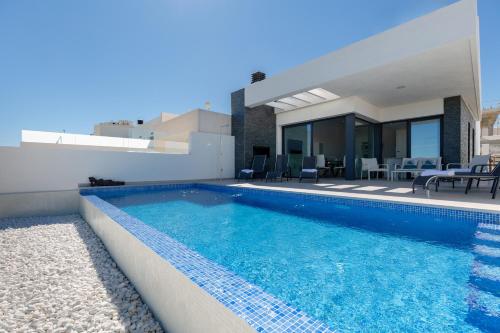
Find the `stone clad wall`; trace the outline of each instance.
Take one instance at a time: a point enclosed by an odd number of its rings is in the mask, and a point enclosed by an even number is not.
[[[235,177],[241,169],[250,167],[253,156],[253,146],[265,146],[270,148],[270,157],[267,164],[267,169],[273,169],[276,152],[276,116],[272,107],[265,105],[258,106],[254,108],[249,108],[245,107],[244,89],[231,93],[232,123],[232,131],[231,135],[235,137]]]
[[[443,136],[443,163],[467,163],[469,159],[468,153],[472,154],[472,130],[475,126],[475,122],[471,113],[460,96],[456,96],[452,97],[444,98]],[[469,123],[471,130],[471,138],[469,141],[468,132]]]
[[[235,139],[235,159],[234,163],[235,167],[235,173],[236,173],[245,167],[245,146],[244,141],[245,133],[244,129],[245,123],[245,112],[246,112],[244,104],[244,89],[239,89],[241,90],[236,91],[231,94],[231,134]]]

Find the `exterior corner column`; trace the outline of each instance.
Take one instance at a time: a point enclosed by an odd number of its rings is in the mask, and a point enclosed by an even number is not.
[[[345,116],[345,159],[346,157],[345,164],[345,180],[353,180],[356,178],[355,165],[355,122],[356,118],[354,112]]]

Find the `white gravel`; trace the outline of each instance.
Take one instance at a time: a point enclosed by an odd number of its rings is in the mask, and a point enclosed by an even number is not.
[[[162,329],[136,291],[111,258],[101,242],[86,223],[77,215],[70,216],[0,219],[0,332],[161,332]]]

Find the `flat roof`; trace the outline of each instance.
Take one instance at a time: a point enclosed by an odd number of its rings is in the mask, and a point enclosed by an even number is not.
[[[289,101],[293,103],[294,95],[306,97],[311,90],[320,88],[341,98],[353,96],[357,96],[380,108],[412,103],[425,100],[461,95],[474,115],[478,120],[481,112],[480,103],[481,90],[479,48],[479,29],[476,0],[463,0],[440,9],[316,59],[250,85],[245,88],[245,106],[251,107],[274,102],[290,97]]]

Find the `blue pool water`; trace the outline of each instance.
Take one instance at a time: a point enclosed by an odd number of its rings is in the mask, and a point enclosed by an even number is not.
[[[107,201],[154,228],[171,236],[202,255],[224,266],[249,281],[340,331],[353,332],[467,332],[494,331],[500,311],[500,264],[494,241],[500,232],[490,234],[484,229],[482,234],[494,236],[476,237],[481,231],[477,221],[393,210],[280,197],[253,193],[224,192],[195,188],[183,190],[171,190],[103,197]]]

